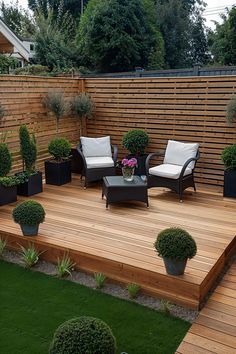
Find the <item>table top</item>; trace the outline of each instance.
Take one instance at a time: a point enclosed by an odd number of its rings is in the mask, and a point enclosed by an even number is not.
[[[123,177],[124,176],[107,176],[103,178],[104,183],[108,186],[115,187],[121,187],[128,188],[133,187],[131,188],[140,187],[146,187],[146,183],[138,176],[135,175],[133,181],[125,181]]]

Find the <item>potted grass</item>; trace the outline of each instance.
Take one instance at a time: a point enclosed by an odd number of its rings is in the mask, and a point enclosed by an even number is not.
[[[34,135],[30,136],[28,129],[26,125],[22,125],[19,130],[20,144],[20,151],[22,159],[23,165],[23,171],[16,174],[20,181],[20,183],[17,187],[17,194],[25,196],[31,196],[43,192],[42,179],[42,171],[37,171],[35,166],[37,157],[37,147],[36,140]]]
[[[224,177],[224,197],[236,197],[236,144],[234,144],[229,146],[224,149],[221,156],[225,166]]]
[[[18,178],[15,176],[8,176],[12,166],[12,156],[10,152],[6,143],[2,142],[1,144],[0,142],[0,206],[14,202],[17,200],[17,188]]]
[[[148,134],[144,131],[139,129],[135,129],[127,132],[123,137],[123,142],[122,140],[123,145],[130,153],[127,157],[127,159],[136,158],[137,162],[137,165],[135,169],[135,174],[138,175],[146,175],[146,171],[145,164],[147,156],[145,152],[145,150],[148,145],[149,139]]]
[[[13,210],[12,214],[13,218],[16,223],[20,224],[21,229],[24,236],[34,236],[38,235],[39,224],[44,222],[45,218],[45,213],[44,209],[41,204],[33,200],[27,200],[17,205]]]
[[[162,257],[166,268],[167,273],[171,275],[183,275],[187,262],[187,260],[192,258],[196,255],[197,249],[196,242],[188,232],[183,229],[179,228],[167,228],[159,233],[157,237],[156,241],[154,245],[158,253],[158,255]]]
[[[46,184],[61,185],[71,182],[71,159],[70,161],[71,146],[68,140],[63,138],[55,138],[49,143],[48,147],[48,151],[53,158],[54,159],[45,162],[45,170]]]

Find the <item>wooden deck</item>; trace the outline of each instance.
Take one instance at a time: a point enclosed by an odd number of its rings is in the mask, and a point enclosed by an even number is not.
[[[202,354],[214,353],[221,354],[235,354],[236,350],[236,260],[226,274],[212,295],[204,308],[200,313],[194,324],[193,324],[177,351],[176,354],[193,354],[191,353]]]
[[[196,194],[190,191],[185,193],[184,203],[179,203],[176,194],[158,189],[153,189],[149,191],[150,210],[142,203],[134,203],[111,205],[107,211],[105,207],[105,201],[101,199],[101,186],[96,186],[84,190],[78,177],[74,177],[72,183],[60,187],[45,185],[44,192],[33,198],[42,203],[46,210],[46,221],[40,227],[40,236],[33,238],[38,248],[46,251],[42,256],[55,262],[58,256],[68,250],[79,268],[91,272],[98,271],[103,272],[111,279],[125,283],[132,282],[138,283],[147,292],[179,304],[193,308],[198,308],[230,256],[236,247],[236,216],[236,200],[224,199],[219,193],[199,189]],[[196,240],[198,248],[197,256],[188,262],[185,276],[175,277],[166,274],[162,260],[157,255],[154,249],[153,244],[159,231],[169,226],[179,226],[187,229]],[[0,206],[0,235],[8,237],[8,242],[11,247],[18,247],[19,243],[24,244],[28,243],[31,238],[22,238],[19,226],[11,220],[11,211],[14,205]],[[24,199],[19,197],[19,201]]]

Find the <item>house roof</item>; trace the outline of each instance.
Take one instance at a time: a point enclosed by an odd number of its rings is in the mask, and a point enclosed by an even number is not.
[[[29,61],[30,54],[28,50],[26,49],[21,40],[6,24],[0,17],[0,33],[2,33],[5,38],[15,47],[17,53],[18,52],[25,60]]]

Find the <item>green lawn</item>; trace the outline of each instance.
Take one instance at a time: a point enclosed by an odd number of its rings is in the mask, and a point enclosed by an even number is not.
[[[110,325],[117,340],[119,354],[124,351],[130,354],[173,354],[190,326],[187,322],[174,318],[165,315],[128,301],[121,300],[66,280],[61,280],[39,273],[24,269],[15,265],[0,260],[0,352],[6,354],[46,354],[54,331],[62,322],[76,316],[87,315],[100,318]]]

